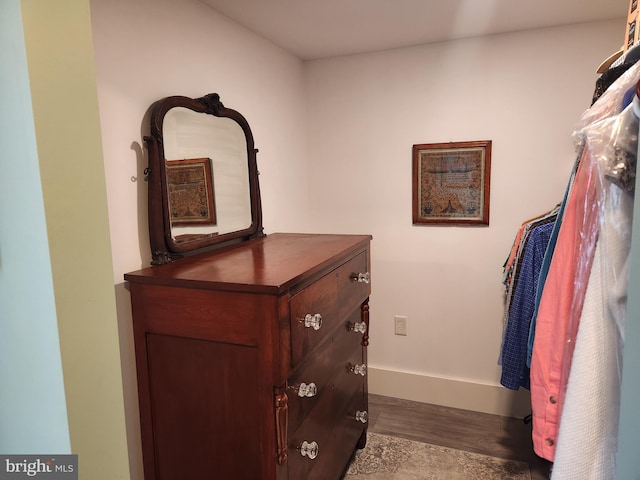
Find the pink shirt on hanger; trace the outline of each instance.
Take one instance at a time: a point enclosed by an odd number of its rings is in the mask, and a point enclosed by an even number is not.
[[[587,286],[598,233],[598,202],[600,189],[597,184],[598,177],[595,164],[586,148],[583,153],[566,206],[556,245],[544,286],[536,319],[535,336],[530,372],[533,419],[533,443],[536,454],[550,461],[554,460],[556,440],[578,325]]]

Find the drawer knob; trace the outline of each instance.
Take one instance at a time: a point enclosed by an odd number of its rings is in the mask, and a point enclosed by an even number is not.
[[[349,363],[348,365],[347,363],[347,371],[353,373],[357,375],[365,376],[367,372],[367,368],[366,364],[359,364],[354,365]]]
[[[360,283],[370,283],[370,276],[369,272],[365,272],[367,273],[352,273],[350,277],[352,281]]]
[[[354,416],[355,420],[360,422],[364,424],[365,423],[367,423],[368,419],[368,413],[365,409],[365,411],[356,411]]]
[[[355,322],[357,323],[348,322],[347,325],[349,331],[353,331],[353,332],[365,334],[367,330],[367,326],[365,322]]]
[[[318,454],[318,450],[319,448],[317,442],[313,441],[311,442],[303,441],[299,449],[300,453],[303,457],[307,457],[312,460],[316,458]]]
[[[304,383],[300,383],[299,385],[295,385],[291,387],[293,390],[297,391],[297,395],[300,397],[314,397],[317,393],[317,387],[315,383],[312,382],[308,384]]]
[[[304,326],[307,328],[312,328],[317,331],[321,328],[322,324],[322,316],[318,313],[317,313],[313,315],[311,314],[306,314],[305,318],[304,319]]]

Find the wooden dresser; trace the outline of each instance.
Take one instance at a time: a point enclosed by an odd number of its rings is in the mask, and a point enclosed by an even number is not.
[[[365,446],[367,426],[367,354],[369,317],[368,310],[370,259],[369,235],[270,234],[264,237],[127,274],[132,301],[145,476],[145,480],[306,480],[339,480],[355,448]]]

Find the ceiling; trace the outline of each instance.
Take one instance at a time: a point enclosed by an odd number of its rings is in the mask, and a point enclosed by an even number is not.
[[[462,38],[602,20],[620,19],[620,44],[624,39],[624,29],[629,0],[201,0],[220,13],[262,36],[304,60],[375,51]]]

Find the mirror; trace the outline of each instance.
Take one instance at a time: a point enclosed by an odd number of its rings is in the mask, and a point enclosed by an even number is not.
[[[178,258],[214,248],[263,236],[256,156],[252,133],[246,120],[239,112],[224,107],[216,93],[196,99],[180,96],[167,97],[151,106],[151,135],[146,137],[149,154],[149,167],[147,171],[149,184],[149,229],[153,265],[168,263]]]

